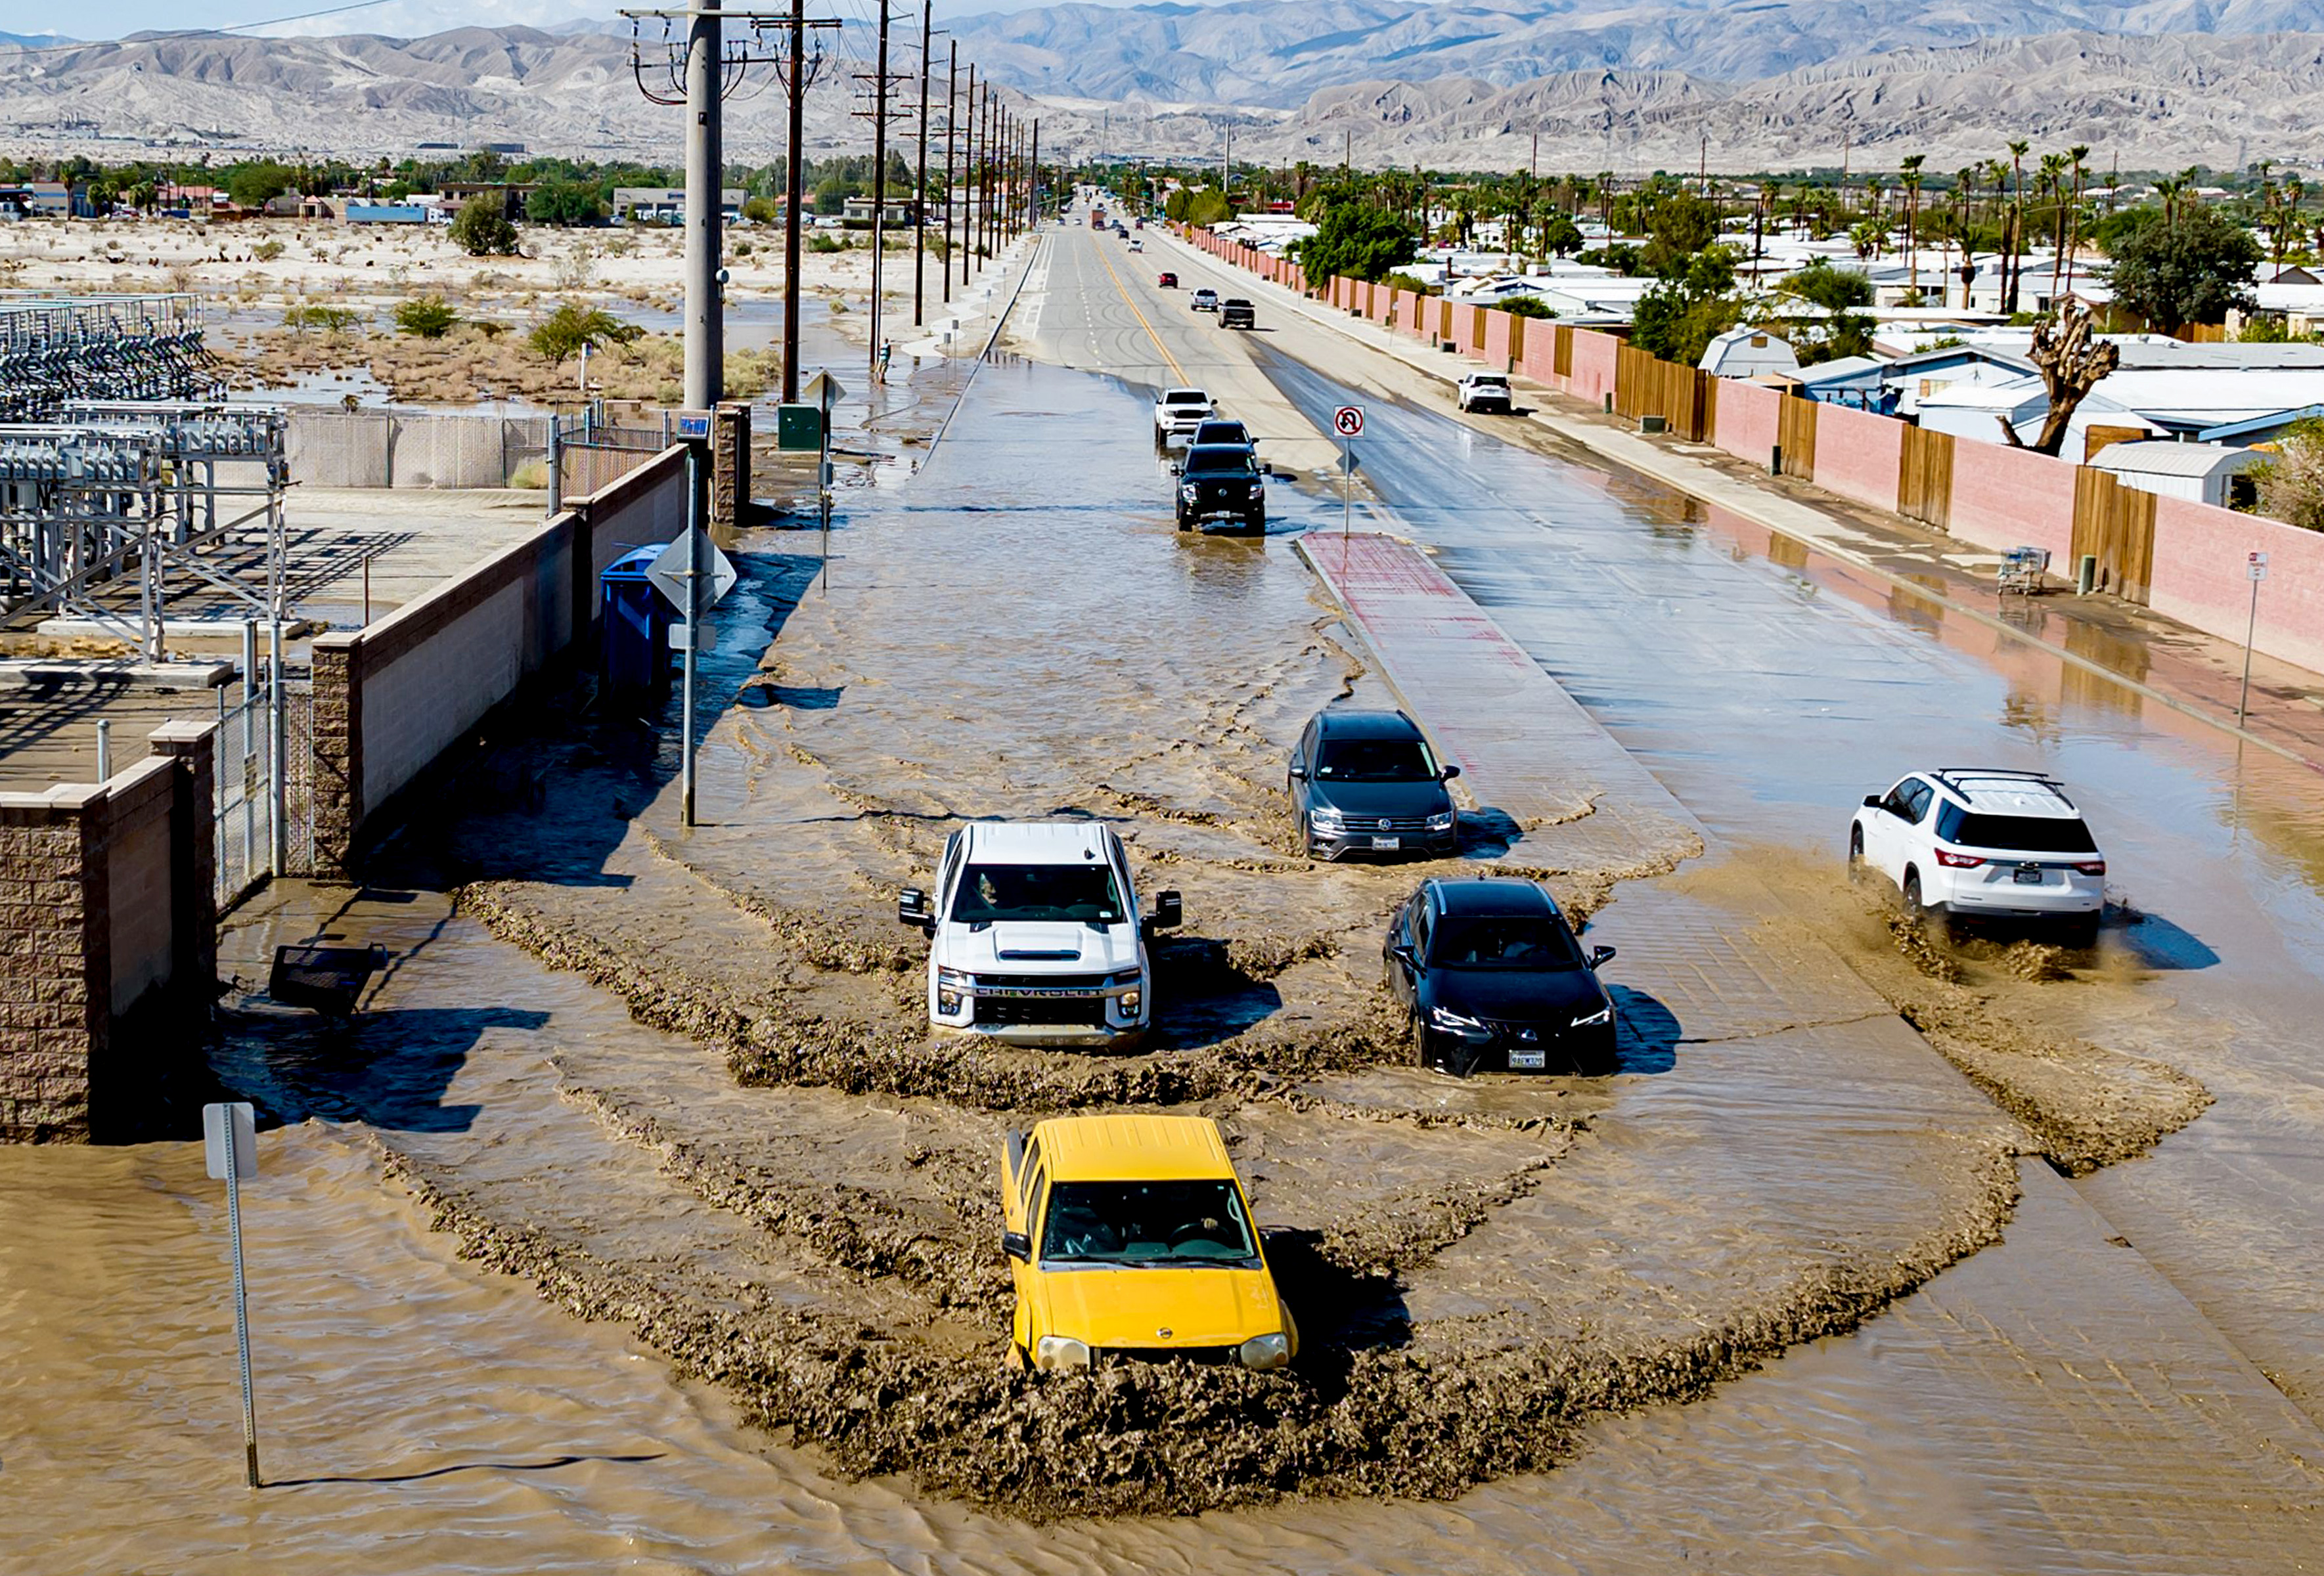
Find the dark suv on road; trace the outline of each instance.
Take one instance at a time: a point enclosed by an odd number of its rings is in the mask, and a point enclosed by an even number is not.
[[[1240,298],[1228,298],[1220,305],[1219,317],[1221,326],[1227,328],[1255,329],[1255,307],[1249,300]]]
[[[1530,880],[1471,879],[1428,880],[1394,916],[1383,947],[1387,984],[1408,1012],[1416,1064],[1462,1076],[1475,1071],[1611,1073],[1617,1068],[1615,1009],[1596,971],[1615,954],[1612,947],[1582,948],[1551,896]]]
[[[1287,786],[1306,854],[1333,861],[1350,854],[1396,854],[1412,853],[1447,858],[1458,850],[1458,816],[1445,782],[1460,774],[1458,766],[1440,765],[1419,729],[1404,713],[1333,709],[1319,713],[1306,726],[1289,762]]]
[[[1265,474],[1249,445],[1198,443],[1190,447],[1177,469],[1176,517],[1178,530],[1190,530],[1207,518],[1238,517],[1248,530],[1263,530],[1266,524]]]

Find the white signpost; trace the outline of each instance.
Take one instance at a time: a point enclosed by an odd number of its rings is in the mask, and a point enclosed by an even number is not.
[[[202,1108],[208,1176],[226,1181],[232,1264],[232,1286],[243,1404],[246,1484],[252,1489],[260,1487],[247,1316],[244,1254],[239,1215],[239,1182],[256,1177],[254,1116],[253,1107],[247,1102],[209,1103]]]
[[[1333,429],[1342,440],[1343,503],[1343,536],[1349,531],[1351,512],[1351,487],[1354,466],[1353,441],[1363,430],[1364,418],[1361,407],[1347,406],[1335,408]]]
[[[672,630],[672,644],[683,652],[682,684],[681,794],[682,825],[695,825],[696,784],[695,755],[696,668],[701,614],[725,596],[738,578],[734,567],[709,539],[699,524],[699,445],[687,445],[688,523],[686,530],[658,556],[647,571],[647,577],[684,617],[683,630]]]
[[[2236,719],[2239,726],[2243,723],[2246,714],[2254,641],[2255,637],[2256,607],[2260,583],[2266,578],[2268,571],[2268,554],[2264,551],[2247,552],[2247,574],[2251,585],[2250,611],[2247,624],[2246,649]]]

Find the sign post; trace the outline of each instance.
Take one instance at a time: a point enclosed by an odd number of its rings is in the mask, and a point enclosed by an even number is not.
[[[665,548],[647,569],[647,577],[685,618],[684,623],[670,630],[670,641],[683,652],[681,713],[681,824],[695,825],[696,784],[695,751],[697,653],[701,615],[730,592],[738,576],[733,564],[701,529],[698,489],[700,445],[689,443],[687,450],[688,513],[686,533]]]
[[[2243,724],[2246,715],[2254,641],[2255,638],[2256,608],[2260,584],[2268,575],[2268,554],[2264,551],[2252,551],[2247,554],[2247,574],[2251,585],[2250,611],[2247,624],[2246,649],[2236,718],[2239,726]]]
[[[254,1107],[245,1102],[205,1104],[203,1118],[208,1176],[226,1181],[235,1322],[243,1405],[246,1487],[260,1488],[247,1314],[244,1253],[239,1214],[239,1181],[256,1177]]]
[[[831,412],[835,404],[847,392],[827,370],[818,369],[801,391],[803,401],[818,406],[821,411],[821,447],[818,474],[818,493],[822,556],[827,572],[833,479],[831,458]]]
[[[1333,420],[1334,432],[1342,439],[1343,536],[1349,532],[1351,512],[1351,487],[1354,466],[1353,440],[1362,433],[1364,419],[1361,407],[1336,407]]]

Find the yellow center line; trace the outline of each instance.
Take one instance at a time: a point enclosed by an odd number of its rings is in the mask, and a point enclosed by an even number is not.
[[[1126,304],[1130,309],[1181,384],[1189,384],[1192,381],[1164,344],[1142,311],[1132,299],[1118,273],[1112,267],[1102,243],[1096,245],[1096,254]],[[1091,238],[1096,242],[1094,232]]]

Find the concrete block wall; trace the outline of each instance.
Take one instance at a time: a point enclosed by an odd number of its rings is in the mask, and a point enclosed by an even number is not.
[[[548,418],[368,410],[354,411],[301,408],[291,410],[286,453],[292,479],[311,485],[343,488],[497,488],[509,485],[515,471],[529,461],[545,458]]]
[[[152,734],[153,752],[102,785],[62,785],[41,794],[0,794],[0,1141],[84,1141],[101,1136],[166,1076],[173,1058],[198,1055],[198,1037],[187,1029],[203,1020],[216,984],[213,724],[175,722]]]
[[[596,615],[598,575],[629,548],[672,540],[684,528],[687,507],[684,448],[676,447],[567,509],[530,536],[364,630],[326,632],[314,641],[315,835],[318,865],[340,871],[350,867],[367,820],[387,806],[521,685],[589,634]]]

